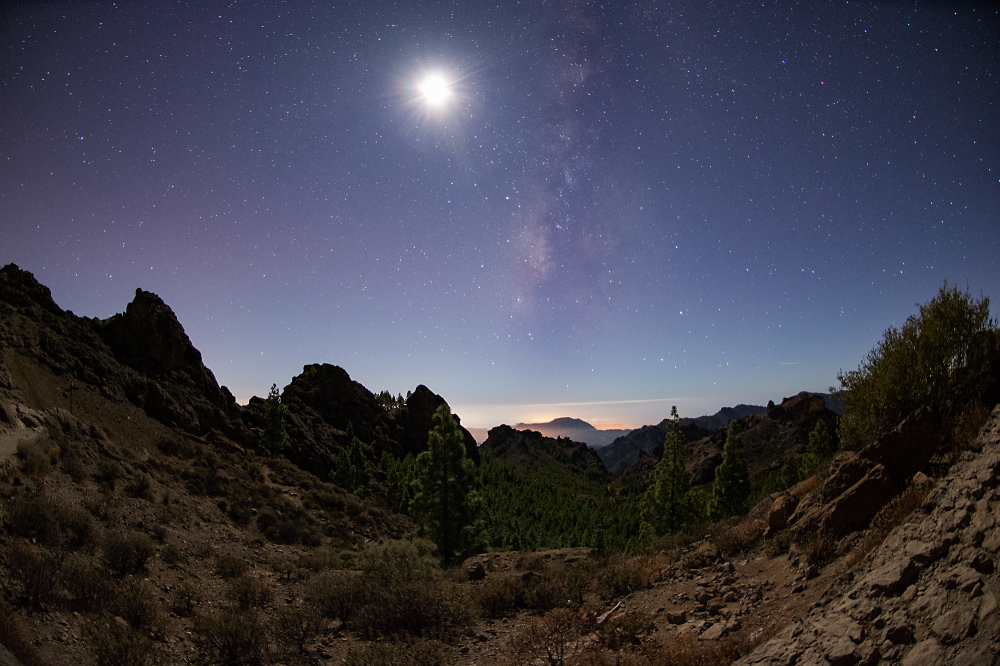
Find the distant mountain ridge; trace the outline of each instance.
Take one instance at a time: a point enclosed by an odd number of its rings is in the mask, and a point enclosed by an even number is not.
[[[616,439],[629,433],[629,429],[616,429],[600,430],[584,420],[570,417],[561,417],[545,423],[518,423],[513,426],[514,429],[523,431],[528,430],[538,432],[545,436],[554,438],[563,437],[584,443],[593,448],[598,448],[609,444]]]
[[[625,434],[597,450],[607,469],[612,473],[621,474],[635,467],[643,457],[653,456],[658,447],[662,448],[667,428],[668,418],[655,425],[648,425]],[[730,420],[743,418],[766,412],[767,408],[763,406],[740,404],[733,407],[724,407],[714,414],[691,418],[681,418],[680,423],[687,441],[692,441],[726,428]]]

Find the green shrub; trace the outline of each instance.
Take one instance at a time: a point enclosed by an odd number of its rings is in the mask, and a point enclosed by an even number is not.
[[[124,489],[126,494],[131,497],[145,499],[152,502],[154,498],[152,491],[150,478],[144,473],[140,473],[131,477],[126,484]]]
[[[918,313],[907,318],[901,329],[890,327],[856,370],[838,373],[845,413],[839,426],[843,448],[860,449],[889,432],[917,408],[926,405],[938,413],[944,412],[950,397],[954,372],[966,367],[975,350],[976,341],[985,333],[996,330],[996,322],[990,316],[988,296],[975,301],[969,293],[951,288],[946,281],[935,298],[923,305],[918,305]]]

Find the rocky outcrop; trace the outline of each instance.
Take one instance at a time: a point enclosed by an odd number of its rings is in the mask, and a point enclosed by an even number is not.
[[[907,486],[913,475],[926,468],[942,441],[938,419],[929,408],[923,407],[912,414],[896,428],[860,452],[841,452],[834,458],[827,476],[818,491],[801,503],[788,521],[802,540],[815,533],[823,532],[837,538],[848,532],[865,528],[882,507]]]
[[[886,663],[921,664],[997,664],[1000,641],[1000,576],[997,571],[1000,546],[1000,408],[996,407],[973,446],[982,452],[965,451],[945,478],[941,479],[910,518],[895,528],[878,548],[825,593],[804,619],[793,621],[775,637],[736,663],[743,664],[867,664]]]
[[[607,474],[606,470],[600,458],[595,451],[583,443],[563,438],[552,438],[530,430],[517,430],[506,425],[501,425],[490,430],[489,435],[481,448],[484,453],[488,451],[500,460],[524,470],[530,470],[539,466],[560,467],[570,468],[580,473]]]
[[[288,457],[302,467],[324,478],[332,466],[341,448],[349,444],[346,433],[350,424],[358,438],[368,446],[368,453],[375,463],[383,451],[387,451],[398,457],[418,454],[426,449],[434,413],[446,400],[421,384],[410,394],[402,407],[388,409],[379,402],[374,394],[361,384],[353,380],[343,368],[328,364],[312,364],[304,367],[302,373],[294,378],[281,394],[286,413],[286,422],[290,439]],[[256,397],[248,407],[248,417],[257,428],[263,425],[263,401]],[[472,435],[462,428],[467,457],[478,463],[478,448]]]

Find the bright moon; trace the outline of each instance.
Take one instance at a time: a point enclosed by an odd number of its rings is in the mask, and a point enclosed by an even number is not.
[[[427,76],[420,84],[419,89],[420,93],[428,104],[432,106],[437,106],[442,104],[450,97],[451,93],[448,84],[442,76],[438,75]]]

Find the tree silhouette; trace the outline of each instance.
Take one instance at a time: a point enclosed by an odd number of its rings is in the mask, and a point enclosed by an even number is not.
[[[284,419],[284,408],[276,384],[272,385],[264,404],[264,425],[260,439],[261,445],[273,456],[281,454],[286,446],[288,439]]]
[[[677,409],[674,405],[671,410],[671,421],[665,439],[663,455],[652,486],[646,494],[644,510],[644,518],[656,536],[678,531],[686,525],[690,517],[687,494],[690,482],[690,477],[685,466],[684,434],[681,430]]]
[[[413,484],[412,514],[425,535],[435,543],[438,554],[446,565],[454,562],[469,554],[478,541],[481,530],[479,519],[480,499],[475,487],[475,470],[473,462],[466,457],[464,438],[446,403],[435,411],[428,439],[428,450],[421,453],[416,459],[416,478]]]

